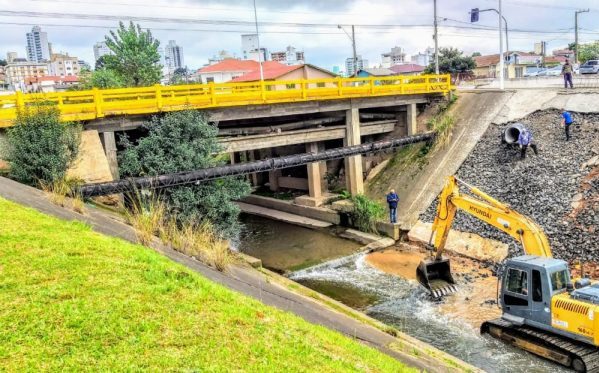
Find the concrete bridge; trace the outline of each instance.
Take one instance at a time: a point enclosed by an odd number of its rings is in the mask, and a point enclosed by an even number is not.
[[[357,145],[364,141],[378,140],[385,136],[400,137],[417,134],[416,118],[419,105],[448,94],[452,88],[449,75],[423,75],[367,78],[327,79],[233,83],[115,89],[38,94],[17,94],[0,97],[0,127],[10,127],[18,111],[38,101],[50,101],[56,104],[64,121],[82,121],[85,131],[82,155],[78,167],[86,181],[95,182],[118,178],[117,145],[115,133],[127,133],[134,138],[144,135],[140,127],[151,115],[190,108],[203,110],[211,122],[218,122],[220,141],[235,163],[306,152],[317,153],[330,148]],[[371,167],[360,155],[347,158],[342,162],[318,162],[287,171],[284,176],[280,170],[250,176],[253,186],[267,185],[273,192],[283,188],[305,190],[309,195],[296,199],[297,203],[313,206],[321,205],[328,187],[324,175],[344,171],[346,187],[351,194],[363,193],[364,171]]]

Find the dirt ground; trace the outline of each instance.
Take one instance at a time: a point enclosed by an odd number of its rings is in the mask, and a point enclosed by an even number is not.
[[[450,256],[452,273],[458,285],[458,292],[444,298],[439,304],[439,309],[450,317],[463,320],[477,328],[485,321],[499,317],[501,312],[496,303],[497,289],[497,278],[493,276],[490,269],[484,267],[478,262],[458,256]],[[418,263],[427,256],[427,252],[416,245],[402,243],[397,246],[381,251],[369,253],[366,260],[368,264],[386,273],[396,275],[406,279],[415,280]]]

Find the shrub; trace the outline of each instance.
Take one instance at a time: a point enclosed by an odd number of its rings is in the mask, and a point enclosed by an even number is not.
[[[8,129],[8,159],[10,166],[10,176],[16,180],[27,184],[37,186],[41,183],[52,183],[64,179],[69,167],[77,155],[79,146],[81,129],[78,125],[60,122],[60,114],[57,108],[53,104],[42,102],[27,108],[19,112],[13,127]]]
[[[354,206],[351,216],[352,222],[355,227],[362,231],[376,233],[377,231],[376,226],[376,222],[384,216],[385,210],[383,206],[379,203],[370,199],[363,195],[358,195],[351,198]]]

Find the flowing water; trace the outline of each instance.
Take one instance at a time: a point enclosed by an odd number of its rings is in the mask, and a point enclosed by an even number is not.
[[[329,232],[312,230],[260,218],[244,217],[247,228],[242,250],[262,259],[265,266],[282,271],[298,266],[332,257],[337,258],[293,272],[288,276],[293,280],[340,301],[404,332],[489,372],[561,372],[562,368],[488,336],[481,336],[477,328],[462,320],[448,316],[440,311],[441,305],[430,300],[417,282],[382,272],[367,264],[365,253],[355,253],[358,245],[346,240],[330,236]],[[280,258],[288,254],[289,258]]]

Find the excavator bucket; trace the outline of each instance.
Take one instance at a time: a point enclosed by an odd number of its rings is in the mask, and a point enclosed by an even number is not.
[[[429,290],[434,299],[438,299],[446,295],[453,293],[457,290],[451,272],[449,259],[442,259],[438,260],[425,260],[421,261],[417,269],[417,279],[419,283]]]

